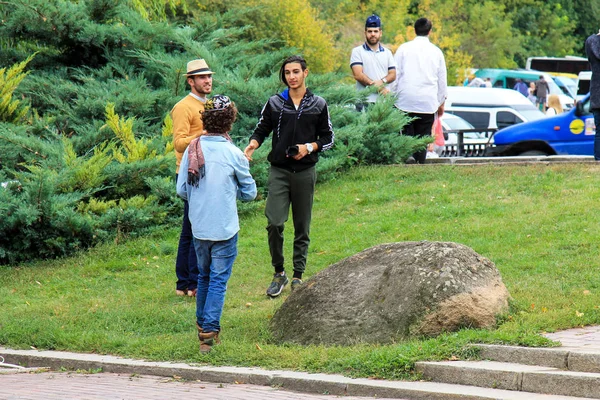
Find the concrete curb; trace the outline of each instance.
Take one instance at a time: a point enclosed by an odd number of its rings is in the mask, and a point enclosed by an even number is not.
[[[48,369],[42,368],[4,368],[0,363],[0,375],[17,374],[22,373],[43,372],[47,370]]]
[[[572,156],[557,155],[553,156],[522,156],[500,157],[444,157],[427,159],[425,165],[430,164],[441,164],[464,165],[487,164],[524,164],[539,163],[541,162],[550,164],[553,163],[597,163],[592,156]]]
[[[361,378],[354,379],[338,375],[317,374],[289,371],[269,371],[256,368],[197,366],[180,363],[150,362],[104,355],[32,350],[13,350],[0,347],[0,355],[4,357],[7,363],[48,368],[52,370],[69,369],[100,369],[104,372],[172,377],[176,376],[190,380],[198,380],[216,383],[242,383],[276,387],[299,392],[338,395],[439,400],[471,399],[476,400],[503,399],[567,399],[566,397],[550,396],[542,396],[532,393],[514,392],[501,390],[442,383],[373,380]]]

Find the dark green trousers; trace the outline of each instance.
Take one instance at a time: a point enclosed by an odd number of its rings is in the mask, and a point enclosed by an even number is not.
[[[283,251],[284,237],[284,224],[288,219],[290,204],[292,209],[292,216],[294,227],[293,265],[294,272],[301,274],[305,271],[309,242],[309,238],[314,192],[316,180],[316,170],[314,166],[301,172],[295,172],[277,167],[271,166],[269,171],[268,194],[265,211],[268,223],[267,227],[269,248],[273,267],[277,270],[281,270],[284,265],[284,255]]]

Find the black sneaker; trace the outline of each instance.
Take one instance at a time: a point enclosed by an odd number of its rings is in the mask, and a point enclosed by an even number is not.
[[[303,285],[303,281],[301,279],[297,278],[293,278],[291,284],[291,290],[293,291],[297,289],[301,286]]]
[[[289,281],[286,275],[282,275],[277,273],[274,276],[272,281],[266,292],[267,295],[271,297],[276,297],[280,295],[282,291],[285,286]]]

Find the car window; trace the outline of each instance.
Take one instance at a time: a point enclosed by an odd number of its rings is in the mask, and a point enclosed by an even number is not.
[[[483,133],[479,132],[464,132],[463,137],[464,135],[464,139],[486,139],[485,135]]]
[[[508,77],[506,79],[506,88],[513,89],[516,84],[516,78]]]
[[[550,94],[563,95],[562,91],[554,81],[549,74],[544,74],[545,79],[548,84],[549,88],[549,92]]]
[[[456,130],[473,129],[473,127],[470,123],[465,120],[461,118],[457,118],[453,117],[445,118],[443,116],[442,121],[447,125],[450,130]]]
[[[584,95],[590,92],[590,84],[591,80],[585,80],[580,79],[578,82],[577,90],[577,94],[580,95]]]
[[[547,116],[537,108],[533,105],[516,105],[512,107],[514,109],[523,117],[525,121],[532,121],[545,118]]]
[[[581,101],[577,104],[581,104],[577,107],[580,109],[580,116],[590,115],[591,114],[590,105],[591,107],[591,102],[589,96],[585,101]]]
[[[488,111],[479,112],[475,111],[461,111],[453,110],[452,114],[456,115],[464,119],[470,123],[474,128],[481,129],[488,129],[489,125],[490,116],[490,112]]]
[[[518,117],[518,116],[511,112],[505,111],[499,111],[496,116],[496,121],[498,129],[500,129],[519,123],[523,122],[521,118]]]
[[[575,80],[571,78],[559,76],[553,77],[555,82],[564,93],[570,97],[575,98],[577,93],[576,92],[577,85]]]

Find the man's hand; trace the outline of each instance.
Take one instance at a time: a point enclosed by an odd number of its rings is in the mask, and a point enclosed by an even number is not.
[[[297,144],[298,150],[298,154],[292,157],[293,159],[298,160],[302,159],[304,157],[308,154],[307,146],[304,144]]]
[[[445,106],[445,102],[441,104],[438,109],[437,112],[438,117],[440,117],[444,114]]]
[[[248,160],[248,161],[252,161],[252,155],[255,150],[259,147],[259,143],[254,139],[252,139],[247,147],[245,148],[244,153],[244,154]]]

